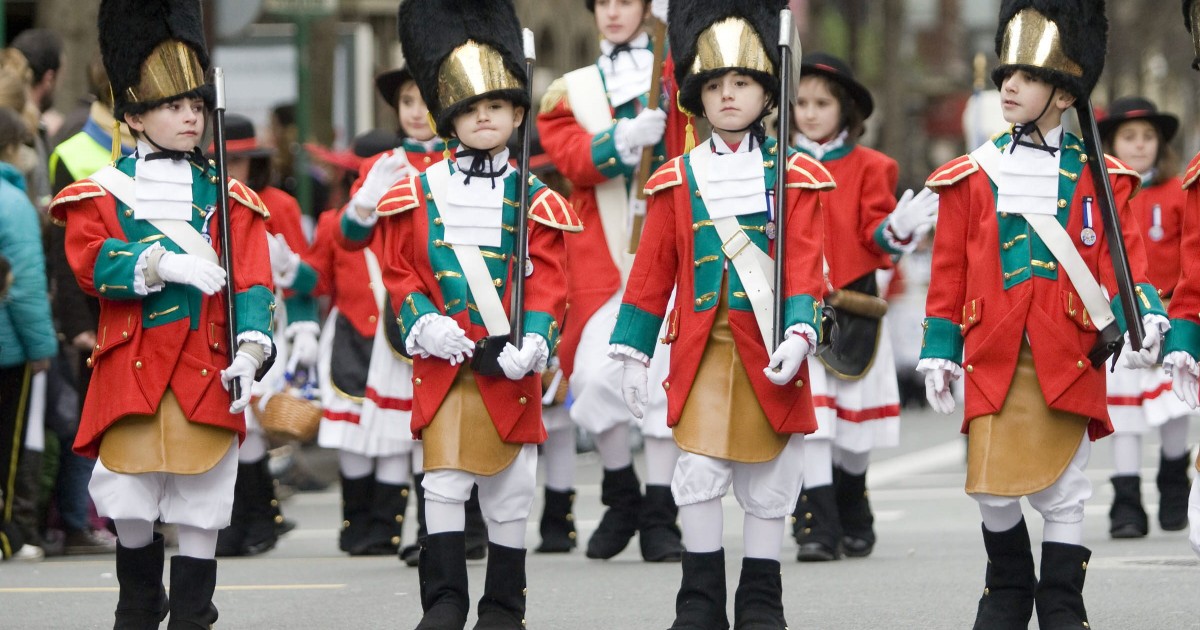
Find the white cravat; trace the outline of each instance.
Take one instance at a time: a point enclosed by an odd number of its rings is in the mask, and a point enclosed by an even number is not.
[[[147,161],[143,157],[157,150],[147,143],[139,141],[137,145],[138,158],[135,165],[135,197],[134,218],[141,220],[171,219],[189,221],[192,216],[192,165],[186,160],[159,159]]]
[[[654,55],[649,48],[649,36],[643,32],[628,43],[632,50],[627,53],[619,53],[614,60],[609,56],[617,45],[607,40],[601,40],[600,45],[602,53],[598,60],[598,64],[604,76],[605,85],[611,106],[616,107],[648,93],[651,83]]]
[[[448,243],[492,247],[497,247],[501,245],[505,181],[504,175],[494,178],[467,175],[466,171],[474,161],[475,157],[458,157],[455,161],[456,170],[451,176],[447,187],[446,198],[439,208],[445,231],[445,239]],[[509,150],[505,149],[490,158],[495,172],[507,174]]]
[[[707,167],[707,188],[704,201],[709,214],[713,219],[757,213],[766,211],[765,182],[765,170],[758,144],[753,135],[746,133],[736,150],[730,149],[718,134],[713,134],[712,139],[714,150]]]
[[[797,147],[802,149],[819,161],[823,160],[824,156],[831,152],[844,146],[848,137],[848,130],[844,129],[833,139],[823,144],[810,139],[802,133],[796,133],[794,143]]]
[[[1014,150],[1004,149],[999,160],[999,180],[995,181],[997,188],[997,212],[1020,214],[1041,214],[1055,216],[1058,211],[1060,149],[1053,154],[1043,150],[1017,145]],[[1059,126],[1046,135],[1045,140],[1049,147],[1062,147],[1063,129]]]

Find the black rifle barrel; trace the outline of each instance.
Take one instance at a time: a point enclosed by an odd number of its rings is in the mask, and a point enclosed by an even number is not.
[[[785,277],[787,229],[786,216],[788,207],[786,196],[788,149],[790,145],[790,132],[792,92],[791,81],[792,68],[791,62],[792,33],[794,26],[791,10],[783,8],[780,12],[780,32],[779,36],[780,62],[779,76],[780,82],[780,91],[778,100],[777,151],[775,163],[776,177],[774,191],[775,253],[774,276],[773,335],[771,352],[782,343],[785,329],[784,310],[786,299]]]
[[[1131,272],[1106,162],[1101,147],[1100,136],[1091,100],[1085,99],[1076,105],[1084,138],[1091,174],[1096,188],[1101,215],[1127,327],[1130,346],[1135,352],[1142,349],[1145,332],[1139,311]]]
[[[532,111],[526,111],[520,129],[522,142],[519,160],[519,213],[516,224],[516,243],[512,269],[514,273],[510,307],[510,341],[518,350],[522,347],[524,332],[525,311],[524,307],[525,289],[525,274],[529,254],[528,247],[528,215],[530,207],[529,191],[532,120]],[[523,29],[524,52],[526,59],[527,91],[532,104],[532,82],[534,63],[536,59],[533,32],[529,29]]]
[[[220,251],[220,263],[226,274],[226,281],[223,291],[225,302],[227,326],[227,359],[232,362],[237,349],[236,335],[237,337],[234,273],[232,255],[230,211],[229,203],[226,146],[224,79],[221,67],[213,67],[213,75],[216,98],[216,105],[214,113],[214,133],[215,161],[218,174],[218,191],[217,198],[220,221],[219,245]],[[241,397],[240,382],[235,379],[230,382],[229,392],[232,400],[236,400]]]

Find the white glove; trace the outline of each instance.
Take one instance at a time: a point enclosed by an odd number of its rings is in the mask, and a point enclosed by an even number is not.
[[[380,200],[384,194],[410,172],[411,168],[405,152],[397,149],[393,154],[378,159],[369,171],[362,185],[352,198],[352,203],[359,211],[360,216],[373,214]]]
[[[194,255],[166,252],[159,258],[156,271],[161,281],[189,285],[197,288],[207,295],[213,295],[225,285],[226,275],[222,267]]]
[[[1189,538],[1193,551],[1200,557],[1200,481],[1193,480],[1189,500],[1189,513],[1190,533]]]
[[[426,354],[451,361],[451,365],[457,365],[473,355],[475,345],[453,319],[447,316],[439,315],[426,315],[431,318],[417,332],[416,343]]]
[[[538,367],[545,369],[545,359],[543,351],[543,344],[539,343],[540,337],[532,334],[526,334],[521,348],[517,349],[512,343],[507,343],[496,360],[509,380],[520,380],[530,373],[540,371]]]
[[[949,385],[954,379],[952,371],[947,369],[933,369],[925,372],[926,397],[932,409],[943,414],[950,414],[954,412],[956,404]]]
[[[268,247],[272,272],[275,283],[285,288],[289,288],[294,281],[300,260],[299,255],[294,253],[282,235],[267,234]]]
[[[762,370],[767,378],[773,383],[780,386],[787,385],[795,376],[801,364],[809,354],[811,347],[808,340],[804,335],[794,334],[788,336],[772,353],[767,367]]]
[[[292,339],[291,352],[289,367],[293,372],[296,367],[306,368],[314,366],[318,360],[319,343],[317,335],[310,331],[306,330],[296,333]]]
[[[667,113],[661,109],[644,109],[635,118],[619,120],[615,130],[615,141],[620,149],[628,150],[637,149],[657,144],[662,138],[665,131]]]
[[[668,23],[669,5],[669,0],[652,0],[650,10],[652,15],[666,25]]]
[[[1159,322],[1166,320],[1160,316],[1148,315],[1144,319],[1145,334],[1141,350],[1134,352],[1130,346],[1128,333],[1125,334],[1125,346],[1122,351],[1123,356],[1122,360],[1125,367],[1131,369],[1145,369],[1153,367],[1157,361],[1161,346],[1163,336]]]
[[[1197,408],[1200,385],[1200,369],[1197,364],[1188,353],[1181,351],[1174,351],[1167,355],[1163,361],[1164,369],[1172,375],[1172,389],[1177,397],[1193,409]]]
[[[238,351],[227,369],[221,371],[220,375],[222,384],[226,391],[230,391],[230,384],[235,378],[238,382],[240,387],[240,397],[232,402],[229,408],[231,414],[241,413],[249,403],[251,398],[251,391],[255,374],[259,366],[257,360],[247,352]]]
[[[641,419],[643,415],[643,409],[648,403],[648,366],[637,359],[629,357],[622,357],[623,366],[621,387],[624,400],[628,408],[635,418]]]
[[[899,239],[908,240],[918,228],[935,223],[937,219],[939,196],[927,188],[923,188],[920,193],[915,196],[912,190],[906,190],[888,219],[888,224],[893,234]]]

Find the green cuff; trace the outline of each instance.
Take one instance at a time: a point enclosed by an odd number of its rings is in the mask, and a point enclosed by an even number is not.
[[[432,313],[439,314],[441,313],[423,293],[413,292],[408,295],[400,306],[398,321],[401,328],[401,333],[406,337],[415,322],[425,315]]]
[[[963,338],[961,328],[950,320],[942,318],[928,317],[923,324],[924,333],[920,358],[925,359],[932,358],[945,359],[957,364],[962,364],[963,346]]]
[[[1164,357],[1175,351],[1185,352],[1195,360],[1200,356],[1200,324],[1184,319],[1172,319],[1171,328],[1167,335],[1162,353]]]
[[[306,262],[300,261],[297,270],[295,278],[292,283],[290,290],[296,294],[305,295],[310,295],[313,291],[317,283],[318,275],[315,269]]]
[[[536,334],[545,338],[548,348],[553,356],[559,335],[559,326],[557,322],[550,314],[539,311],[526,311],[525,317],[524,334]]]
[[[240,335],[246,332],[255,331],[271,336],[273,328],[274,313],[275,307],[273,293],[264,286],[256,285],[245,291],[238,292],[235,296],[235,303],[237,323],[237,334]]]
[[[593,136],[591,147],[592,161],[599,172],[608,179],[613,179],[622,175],[628,175],[631,171],[620,158],[615,142],[615,133],[616,125]]]
[[[351,206],[347,206],[344,212],[340,224],[343,236],[347,240],[352,242],[361,243],[368,240],[373,232],[373,227],[366,227],[356,222],[350,217],[350,213],[355,211]]]
[[[822,315],[820,302],[811,296],[804,294],[788,297],[784,305],[784,321],[787,328],[800,324],[810,325],[816,332],[819,340],[822,330],[821,319]]]
[[[884,220],[873,233],[873,238],[878,247],[885,252],[891,255],[900,255],[905,252],[893,246],[884,234],[888,227],[888,221]]]
[[[135,269],[143,253],[153,245],[149,243],[127,242],[113,238],[105,240],[96,259],[93,272],[93,282],[96,289],[104,298],[117,300],[126,299],[142,299],[146,297],[133,292]]]
[[[663,318],[642,310],[630,304],[621,304],[618,319],[610,339],[610,343],[630,346],[651,357],[654,355]]]
[[[318,304],[316,299],[309,295],[292,295],[284,299],[286,309],[288,324],[307,321],[318,322]]]

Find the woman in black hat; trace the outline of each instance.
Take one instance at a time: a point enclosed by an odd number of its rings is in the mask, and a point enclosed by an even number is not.
[[[1189,465],[1187,436],[1189,407],[1177,397],[1168,394],[1172,379],[1159,367],[1132,369],[1121,364],[1107,375],[1107,399],[1115,433],[1113,437],[1114,465],[1114,498],[1110,513],[1110,535],[1114,538],[1140,538],[1148,533],[1148,519],[1141,500],[1142,436],[1155,426],[1160,432],[1162,448],[1157,483],[1160,494],[1158,520],[1164,531],[1177,531],[1187,527],[1188,470]],[[1129,203],[1138,220],[1149,260],[1155,261],[1146,269],[1152,283],[1162,289],[1163,299],[1168,300],[1180,276],[1182,227],[1186,196],[1177,171],[1177,159],[1169,144],[1179,128],[1179,118],[1159,111],[1153,102],[1137,96],[1114,100],[1106,117],[1097,122],[1106,150],[1142,175],[1142,190]]]
[[[826,213],[825,248],[831,285],[843,295],[854,294],[882,307],[876,273],[892,269],[895,258],[913,249],[936,218],[938,196],[927,189],[915,196],[908,190],[898,203],[895,197],[899,165],[884,154],[857,144],[875,104],[869,91],[854,76],[845,61],[824,53],[813,53],[803,57],[794,110],[796,148],[821,161],[838,184],[826,203],[837,211]],[[839,307],[838,317],[843,339],[866,340],[851,347],[835,349],[837,356],[822,358],[822,368],[810,372],[820,430],[808,438],[803,494],[797,506],[793,528],[800,561],[829,561],[842,556],[863,557],[871,553],[876,539],[866,488],[866,474],[872,449],[897,445],[899,437],[899,391],[891,344],[880,316]]]

